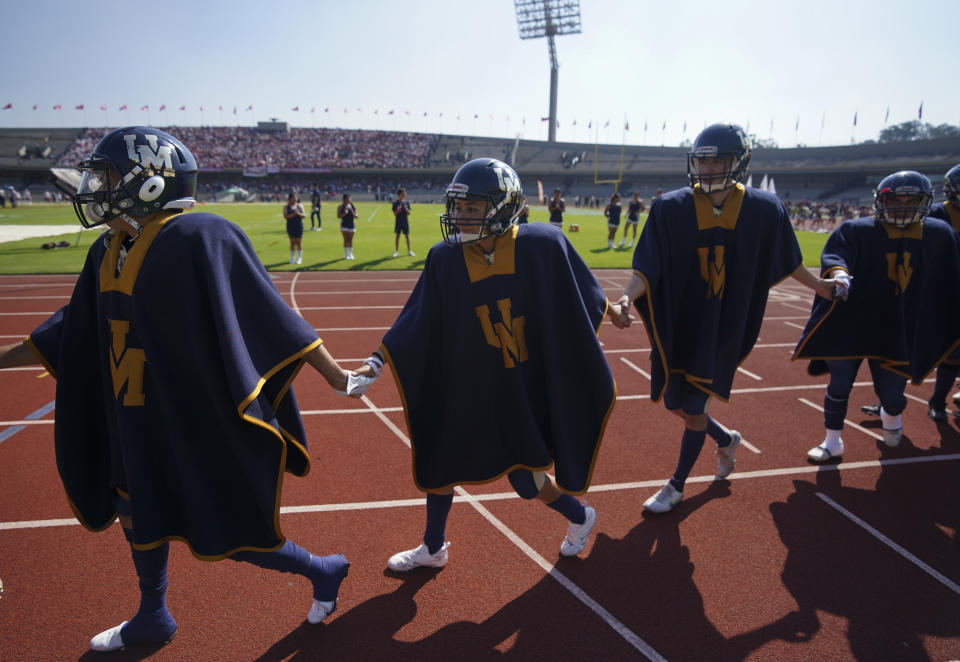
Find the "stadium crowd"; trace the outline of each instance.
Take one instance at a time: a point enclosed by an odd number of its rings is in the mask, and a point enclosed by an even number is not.
[[[192,147],[198,162],[205,168],[242,168],[275,167],[283,169],[368,168],[423,168],[439,137],[427,134],[319,128],[293,128],[286,132],[262,132],[249,127],[170,127],[169,130],[183,137]],[[106,129],[86,129],[58,160],[60,166],[74,166],[85,157],[106,133]]]

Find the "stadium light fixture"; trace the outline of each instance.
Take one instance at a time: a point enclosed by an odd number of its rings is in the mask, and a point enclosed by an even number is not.
[[[556,141],[556,132],[557,120],[556,116],[558,77],[559,67],[554,39],[558,35],[581,33],[580,0],[514,0],[515,9],[520,39],[530,39],[547,37],[551,68],[548,142],[552,143]]]

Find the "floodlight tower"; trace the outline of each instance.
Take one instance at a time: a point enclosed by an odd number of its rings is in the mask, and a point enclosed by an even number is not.
[[[575,34],[581,32],[580,5],[578,0],[514,0],[520,39],[547,37],[551,68],[548,142],[552,143],[556,142],[558,71],[559,67],[554,39],[555,35]]]

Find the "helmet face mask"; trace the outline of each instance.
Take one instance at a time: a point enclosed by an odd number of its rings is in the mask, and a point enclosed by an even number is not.
[[[197,166],[193,156],[179,140],[161,131],[147,127],[128,127],[110,132],[98,144],[90,157],[79,164],[81,180],[73,200],[75,213],[84,227],[96,227],[119,217],[142,219],[162,211],[190,209],[195,205]]]
[[[875,192],[875,216],[879,221],[899,227],[905,227],[922,221],[929,211],[933,196],[933,189],[928,177],[913,171],[901,171],[888,176],[880,182]]]
[[[947,171],[944,178],[943,188],[943,192],[948,200],[956,204],[960,204],[960,165],[956,165]]]
[[[687,157],[687,169],[690,186],[704,193],[718,193],[733,187],[745,178],[752,151],[750,141],[744,130],[736,124],[714,124],[704,129],[697,137]]]
[[[463,245],[477,242],[490,237],[504,234],[514,225],[522,207],[522,191],[519,178],[510,166],[498,160],[487,158],[480,158],[471,161],[461,167],[446,190],[445,199],[446,210],[441,216],[441,231],[445,243]]]

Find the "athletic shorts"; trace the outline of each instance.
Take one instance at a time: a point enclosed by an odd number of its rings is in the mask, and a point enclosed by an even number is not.
[[[354,219],[347,220],[345,219],[341,219],[340,230],[347,232],[354,232],[356,231]]]
[[[681,373],[671,373],[663,395],[663,401],[666,408],[672,411],[679,409],[692,416],[709,412],[709,394],[686,381]]]
[[[395,223],[394,230],[395,234],[404,233],[402,234],[409,235],[409,223],[407,219],[403,219],[395,218]]]

